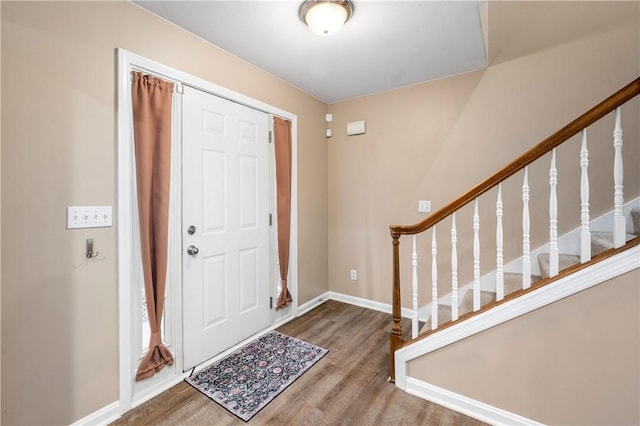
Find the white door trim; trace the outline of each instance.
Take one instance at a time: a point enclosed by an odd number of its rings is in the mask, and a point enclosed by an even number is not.
[[[154,383],[151,389],[145,389],[144,395],[136,395],[134,391],[135,371],[130,367],[136,354],[132,344],[133,340],[132,325],[133,297],[131,285],[133,273],[132,232],[132,225],[135,218],[133,211],[135,196],[132,185],[134,173],[132,133],[131,79],[130,74],[132,70],[143,71],[179,83],[184,84],[291,121],[292,125],[292,178],[291,237],[289,282],[293,300],[289,317],[294,319],[297,313],[298,275],[297,263],[298,257],[297,230],[297,116],[293,114],[191,75],[140,56],[122,49],[117,49],[118,62],[117,67],[117,183],[116,208],[117,226],[117,263],[119,339],[119,406],[121,414],[152,397],[166,386],[166,382],[174,382],[176,378],[171,377],[163,382]],[[176,329],[182,329],[182,300],[173,300]],[[182,340],[174,342],[182,351]],[[181,290],[173,294],[181,298]],[[176,370],[181,371],[183,365],[178,365]],[[181,363],[181,357],[176,361]],[[181,273],[175,275],[181,277]]]

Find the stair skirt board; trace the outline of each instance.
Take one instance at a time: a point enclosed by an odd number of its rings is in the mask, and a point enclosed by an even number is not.
[[[536,290],[504,303],[467,320],[453,325],[406,347],[399,349],[395,354],[395,382],[397,387],[406,390],[407,384],[407,363],[416,358],[480,332],[577,293],[640,267],[640,244],[604,260],[588,268],[582,269]]]
[[[407,378],[406,385],[406,392],[413,395],[437,404],[468,416],[493,425],[541,425],[543,424],[535,421],[470,398],[464,396],[428,383],[423,382],[413,378]]]

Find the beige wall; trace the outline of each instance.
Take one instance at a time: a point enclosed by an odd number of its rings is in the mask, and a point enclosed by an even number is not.
[[[431,200],[434,212],[572,120],[640,75],[639,3],[541,2],[490,2],[488,10],[488,30],[490,65],[487,69],[329,105],[334,136],[329,140],[329,279],[331,291],[391,303],[392,246],[388,226],[394,224],[410,225],[426,217],[417,212],[417,200]],[[611,208],[612,178],[611,117],[607,117],[606,126],[590,130],[592,218]],[[559,226],[561,233],[579,226],[579,141],[575,138],[558,152],[560,206]],[[640,194],[640,177],[637,165],[640,161],[640,126],[637,100],[624,110],[625,152],[625,196],[630,197]],[[548,237],[548,156],[542,165],[531,168],[532,248],[541,245]],[[505,187],[505,262],[516,257],[521,249],[521,174]],[[481,200],[482,274],[495,268],[495,191]],[[457,217],[460,284],[472,280],[472,224],[470,207]],[[450,292],[449,220],[439,229],[440,295]],[[403,289],[403,305],[410,306],[410,237],[401,238]],[[419,239],[421,282],[430,282],[430,235]],[[346,137],[346,122],[366,119],[366,135]],[[358,281],[350,281],[349,269],[358,269]],[[430,294],[429,290],[421,292],[423,303]]]
[[[116,255],[116,228],[65,230],[67,205],[115,205],[115,93],[116,48],[123,48],[298,115],[299,303],[305,302],[327,291],[327,148],[324,136],[326,105],[278,79],[127,2],[2,2],[2,157],[2,424],[69,424],[118,399],[118,361]],[[84,258],[85,238],[94,238],[101,257],[88,263]]]
[[[2,266],[1,258],[2,260],[1,251],[1,243],[0,245],[0,385],[2,382],[2,340],[1,336],[2,336],[1,330],[2,330],[1,324],[2,312],[1,306],[2,285],[1,286],[2,279],[1,264]],[[2,196],[1,198],[2,178],[1,180],[2,172],[1,162],[2,154],[2,146],[1,127],[2,117],[1,110],[2,112],[1,101],[0,104],[0,241],[2,240],[1,236],[2,234],[1,229],[2,219],[1,221],[2,202],[1,204]],[[0,422],[1,424],[2,403],[2,399],[1,384],[0,386]],[[0,82],[1,80],[1,69],[2,59],[0,54]],[[0,6],[0,23],[2,16],[2,9]],[[0,46],[2,46],[2,42],[1,31],[0,32]],[[1,84],[0,87],[0,99],[2,99],[1,92]]]
[[[567,425],[636,425],[640,423],[640,324],[638,317],[640,310],[640,269],[624,275],[469,338],[412,361],[408,364],[408,375],[423,381],[546,424]]]

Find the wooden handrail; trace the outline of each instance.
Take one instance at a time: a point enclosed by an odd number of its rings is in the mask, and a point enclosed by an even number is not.
[[[533,162],[615,109],[640,93],[640,77],[639,77],[562,128],[500,170],[477,185],[447,205],[438,210],[422,221],[416,224],[407,226],[393,225],[389,226],[391,235],[411,235],[423,232],[447,217],[474,199],[493,188],[498,184]]]
[[[393,225],[389,227],[393,242],[393,271],[392,312],[393,326],[390,338],[390,382],[395,380],[395,351],[403,347],[406,343],[402,337],[399,251],[399,238],[403,235],[413,235],[426,231],[467,204],[535,161],[617,108],[636,96],[640,94],[640,77],[639,77],[571,122],[507,165],[447,205],[435,212],[424,220],[416,224],[407,226]],[[544,280],[537,285],[486,307],[486,309],[517,296],[521,293],[525,293],[553,281],[566,274],[572,273],[574,269],[569,269],[558,276]],[[485,310],[485,308],[471,314],[461,316],[456,323]],[[581,268],[602,260],[597,257],[592,261],[584,263]],[[640,244],[640,237],[633,241],[633,245]],[[427,336],[418,336],[415,340],[420,339]],[[608,255],[614,252],[609,250]],[[629,243],[624,248],[628,248]]]

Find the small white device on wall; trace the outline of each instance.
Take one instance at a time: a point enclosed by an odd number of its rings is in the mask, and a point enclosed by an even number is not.
[[[349,136],[356,135],[364,134],[366,131],[365,125],[365,121],[363,120],[359,120],[361,121],[356,121],[347,123],[347,133]]]
[[[325,119],[327,123],[331,123],[333,120],[332,114],[326,114],[325,117]],[[325,135],[327,139],[332,137],[332,129],[328,128],[327,127]]]

